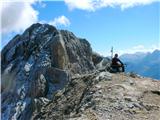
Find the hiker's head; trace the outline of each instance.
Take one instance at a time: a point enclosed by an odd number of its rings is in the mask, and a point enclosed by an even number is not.
[[[115,55],[116,59],[118,56],[117,52]]]

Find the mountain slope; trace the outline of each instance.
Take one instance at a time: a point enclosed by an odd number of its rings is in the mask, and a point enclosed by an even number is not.
[[[121,59],[126,63],[127,63],[126,71],[129,72],[133,72],[139,74],[143,76],[150,77],[156,79],[160,79],[160,51],[158,50],[153,51],[152,53],[148,53],[144,54],[146,53],[140,55],[134,54],[133,55],[133,56],[138,56],[140,57],[136,57],[136,59],[129,59],[124,55],[121,56]],[[131,56],[132,54],[130,55],[128,56]]]
[[[137,120],[144,120],[149,119],[155,120],[159,119],[160,106],[159,102],[160,98],[160,81],[154,81],[150,79],[137,77],[136,75],[118,74],[112,74],[107,71],[110,61],[110,60],[92,52],[92,49],[88,41],[84,39],[78,38],[71,32],[64,30],[58,30],[54,27],[47,24],[41,24],[37,23],[28,28],[22,35],[18,35],[13,38],[2,51],[1,55],[2,61],[2,65],[1,69],[2,73],[1,87],[2,105],[1,109],[2,113],[1,120],[30,120],[28,119],[37,120],[68,120],[86,120],[95,119],[106,120],[108,119],[113,120],[117,119],[122,120],[126,120],[130,119]]]
[[[138,52],[137,52],[133,54],[124,54],[120,56],[120,58],[122,61],[134,63],[141,61],[148,53]]]
[[[55,99],[50,103],[42,108],[39,112],[35,112],[32,118],[33,120],[40,119],[66,120],[125,120],[159,120],[160,104],[159,102],[160,98],[160,91],[159,87],[160,83],[159,81],[154,81],[150,79],[145,79],[137,77],[130,77],[130,75],[120,74],[111,74],[107,72],[103,71],[104,72],[95,72],[91,74],[87,74],[80,76],[76,76],[72,78],[70,83],[62,90],[58,91],[55,95]]]

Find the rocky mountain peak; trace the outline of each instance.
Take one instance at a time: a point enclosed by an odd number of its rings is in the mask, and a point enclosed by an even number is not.
[[[2,73],[1,91],[2,99],[2,120],[11,120],[46,119],[61,120],[66,119],[74,120],[105,119],[103,120],[112,119],[128,119],[136,117],[141,117],[143,119],[137,111],[139,110],[151,116],[157,114],[160,110],[159,103],[156,102],[160,100],[159,91],[159,81],[152,82],[152,80],[124,74],[112,74],[107,71],[107,69],[110,63],[110,60],[92,52],[92,49],[88,41],[84,39],[76,37],[73,33],[66,30],[58,30],[54,27],[50,25],[37,23],[26,29],[22,35],[15,36],[4,48],[1,53],[2,63],[1,69]],[[147,102],[146,95],[150,95],[155,100],[149,99]],[[156,105],[150,105],[154,101]],[[121,114],[121,117],[116,116]],[[156,120],[157,117],[152,117]]]
[[[22,35],[18,35],[11,40],[8,44],[2,51],[2,60],[3,64],[2,71],[6,68],[6,65],[12,61],[18,58],[20,59],[20,58],[26,61],[30,59],[34,56],[38,58],[38,57],[42,58],[45,57],[42,55],[48,56],[48,58],[44,58],[49,60],[50,58],[51,63],[47,63],[54,67],[62,69],[70,69],[73,73],[77,73],[86,72],[93,69],[95,67],[91,64],[93,64],[91,61],[92,54],[92,50],[89,43],[84,39],[78,38],[72,33],[68,31],[64,30],[58,30],[54,27],[50,25],[46,24],[42,24],[36,23],[38,24],[34,24],[25,31]]]

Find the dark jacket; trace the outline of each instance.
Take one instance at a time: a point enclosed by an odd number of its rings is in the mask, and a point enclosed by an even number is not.
[[[118,58],[115,57],[112,59],[112,63],[111,66],[112,68],[116,69],[116,72],[120,72],[119,68],[122,67],[122,71],[121,72],[125,72],[125,69],[123,63]],[[119,64],[119,63],[121,63]],[[121,64],[121,65],[120,64]]]
[[[112,60],[112,64],[110,65],[115,66],[119,66],[118,62],[121,63],[122,66],[123,64],[118,58],[114,57]]]

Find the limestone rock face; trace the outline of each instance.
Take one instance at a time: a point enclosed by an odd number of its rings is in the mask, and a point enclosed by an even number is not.
[[[92,53],[92,60],[97,70],[103,71],[104,70],[108,70],[109,72],[111,61],[108,57],[104,57],[100,55],[97,53]]]
[[[84,39],[78,38],[72,33],[68,31],[64,30],[58,30],[54,27],[47,24],[41,24],[37,23],[26,29],[22,35],[18,35],[13,38],[4,48],[1,53],[1,57],[2,61],[1,60],[2,68],[1,66],[2,76],[2,120],[13,119],[21,119],[25,120],[30,118],[33,111],[35,111],[35,107],[31,108],[37,103],[34,101],[41,101],[37,98],[45,98],[50,100],[54,98],[54,93],[58,90],[62,89],[69,82],[71,75],[76,74],[88,73],[94,70],[94,66],[92,60],[92,50],[88,41]],[[10,97],[14,95],[14,98]]]

